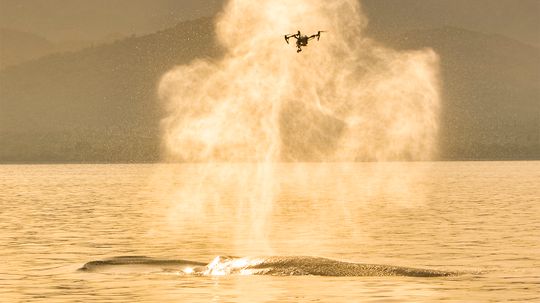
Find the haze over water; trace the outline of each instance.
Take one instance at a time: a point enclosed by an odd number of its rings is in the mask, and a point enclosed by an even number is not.
[[[237,232],[242,221],[227,215],[227,209],[207,217],[206,228],[173,228],[164,218],[165,209],[159,193],[149,182],[164,165],[80,165],[0,166],[0,241],[2,245],[0,252],[0,296],[7,302],[127,302],[309,302],[315,300],[326,302],[431,302],[435,301],[454,302],[498,302],[538,300],[537,286],[540,282],[540,244],[539,228],[540,166],[538,162],[441,162],[437,163],[356,163],[346,170],[332,164],[285,164],[280,169],[285,173],[293,173],[296,165],[306,172],[314,172],[327,165],[328,178],[309,178],[307,189],[316,191],[321,199],[311,200],[306,194],[306,182],[295,181],[281,188],[272,215],[269,236],[275,255],[310,255],[362,263],[376,263],[465,272],[459,276],[436,278],[387,277],[239,276],[184,276],[169,272],[150,273],[135,267],[128,271],[118,268],[102,273],[76,272],[85,262],[116,256],[135,255],[209,262],[217,255],[233,255],[238,253],[237,244],[250,239]],[[364,172],[379,169],[404,170],[403,177],[422,171],[412,190],[424,193],[421,201],[403,192],[389,191],[383,186],[367,195],[345,194],[368,190],[371,181]],[[180,165],[178,180],[189,182],[194,165]],[[355,180],[350,190],[339,196],[334,195],[341,179]],[[242,256],[257,255],[260,250],[245,251]],[[224,199],[224,207],[233,207],[235,201]]]

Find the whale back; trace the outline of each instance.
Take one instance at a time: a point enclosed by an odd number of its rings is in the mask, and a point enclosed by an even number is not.
[[[103,273],[107,272],[120,273],[130,272],[134,273],[169,272],[192,275],[264,275],[287,276],[295,275],[332,276],[398,276],[421,277],[440,277],[456,275],[456,272],[428,269],[375,264],[352,263],[317,257],[302,256],[282,257],[277,256],[271,257],[247,257],[243,258],[235,257],[217,257],[209,263],[177,259],[158,259],[142,256],[124,256],[88,262],[81,267],[79,271]]]
[[[159,259],[142,256],[122,256],[118,257],[114,257],[102,260],[92,261],[85,263],[78,271],[93,272],[112,272],[116,273],[123,272],[134,272],[138,273],[145,272],[181,271],[187,268],[193,268],[204,267],[207,263],[185,260],[163,259]]]

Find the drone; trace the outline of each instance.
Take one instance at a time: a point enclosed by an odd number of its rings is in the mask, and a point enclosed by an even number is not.
[[[310,36],[304,35],[303,36],[299,30],[296,34],[285,35],[285,40],[289,45],[289,40],[290,38],[294,38],[298,41],[296,41],[297,53],[299,53],[302,51],[302,47],[304,47],[308,45],[309,40],[316,38],[318,42],[321,36],[321,32],[322,33],[326,31],[318,31],[318,33]]]

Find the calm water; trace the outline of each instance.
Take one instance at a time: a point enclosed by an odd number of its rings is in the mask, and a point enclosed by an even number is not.
[[[258,181],[235,183],[235,174],[223,179],[223,167],[216,173],[196,165],[70,165],[0,166],[0,302],[383,302],[477,302],[540,301],[540,162],[454,162],[450,163],[331,164],[284,164],[274,169],[271,189],[264,188],[263,194],[242,195],[252,191]],[[128,255],[209,262],[219,255],[252,256],[319,256],[343,261],[392,265],[461,272],[458,276],[430,278],[392,277],[252,276],[233,275],[219,276],[193,276],[167,272],[149,272],[135,267],[127,271],[117,268],[104,272],[82,272],[76,270],[89,261]],[[230,170],[245,170],[247,165],[235,165]],[[219,178],[200,177],[203,172]]]

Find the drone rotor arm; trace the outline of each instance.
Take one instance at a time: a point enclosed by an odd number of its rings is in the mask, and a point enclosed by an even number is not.
[[[322,33],[326,31],[318,31],[318,33],[308,37],[308,41],[309,40],[316,38],[317,38],[318,42],[320,40],[321,34]]]
[[[298,40],[298,35],[296,34],[288,34],[290,35],[285,35],[285,39],[288,44],[289,44],[289,40],[290,38],[294,38]]]

